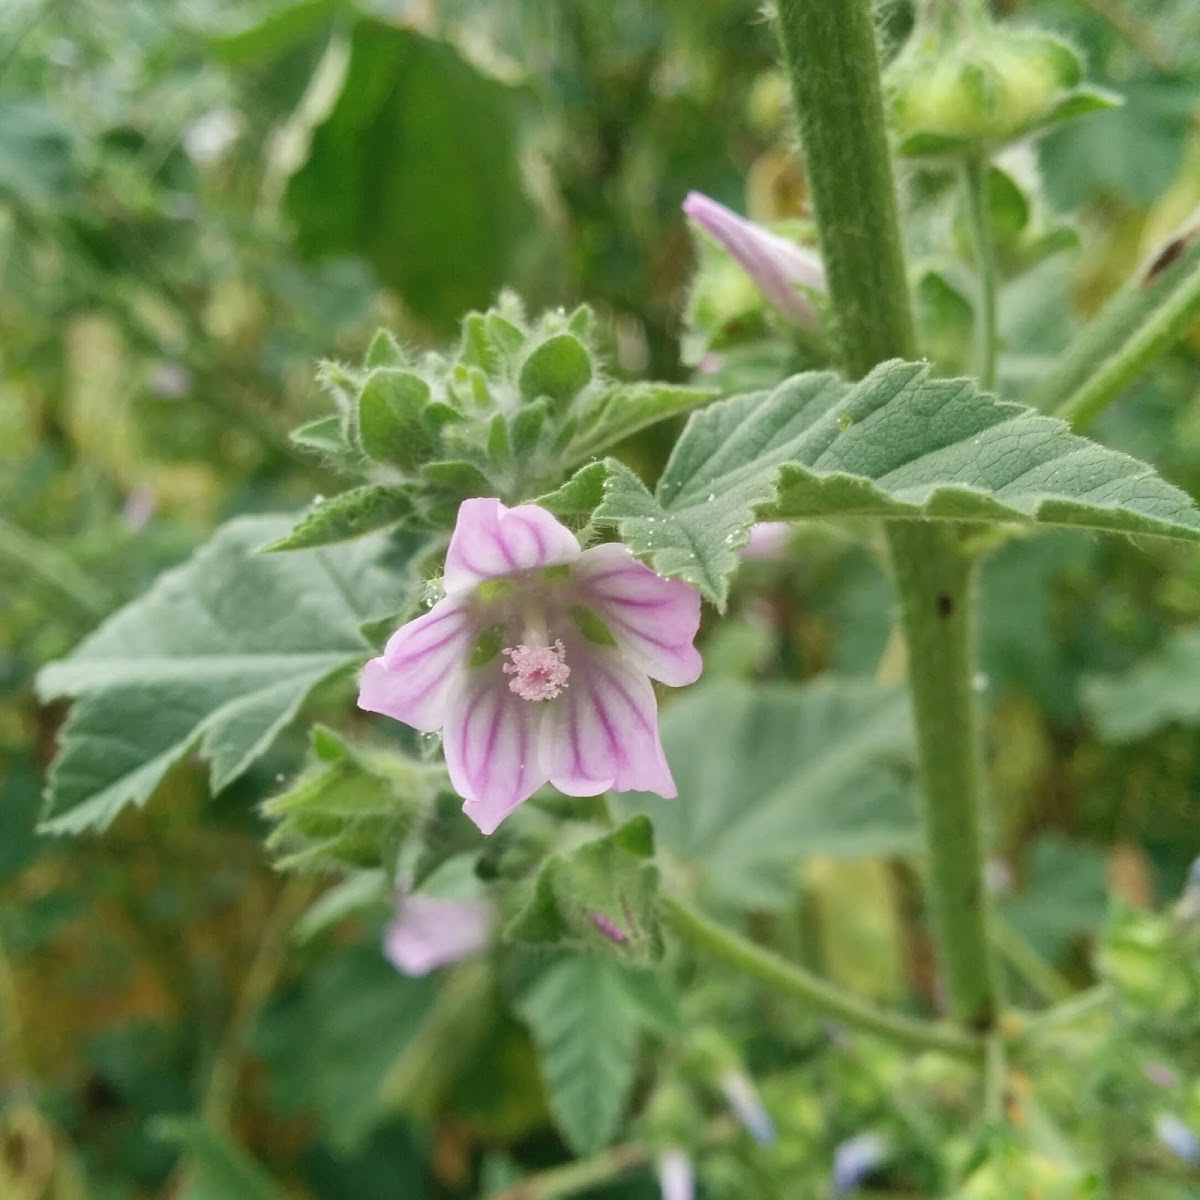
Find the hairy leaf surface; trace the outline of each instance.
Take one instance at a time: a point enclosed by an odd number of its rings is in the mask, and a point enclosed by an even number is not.
[[[738,396],[693,414],[653,495],[628,468],[612,460],[605,498],[595,516],[618,526],[622,540],[664,575],[685,578],[720,606],[756,519],[851,516],[1074,526],[1091,530],[1200,540],[1200,513],[1186,494],[1159,478],[1150,466],[1071,433],[1065,423],[979,391],[973,381],[931,378],[928,366],[896,361],[884,364],[855,385],[827,373],[799,374],[770,392]]]
[[[168,770],[195,747],[208,759],[214,791],[234,780],[268,747],[318,683],[366,658],[372,650],[359,626],[393,608],[402,585],[382,560],[386,543],[374,536],[334,549],[282,555],[258,555],[256,550],[292,529],[289,517],[241,517],[224,526],[189,562],[164,574],[147,593],[112,616],[67,658],[46,667],[37,681],[41,698],[78,697],[61,735],[59,754],[51,770],[43,826],[48,832],[67,833],[107,826],[126,804],[145,802]]]

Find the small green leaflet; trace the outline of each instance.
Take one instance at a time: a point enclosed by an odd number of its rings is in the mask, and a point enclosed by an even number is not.
[[[401,486],[385,484],[367,484],[316,502],[295,527],[284,536],[265,548],[272,551],[307,549],[349,540],[377,530],[393,526],[413,515],[414,507],[409,491]]]
[[[570,1146],[579,1154],[595,1153],[612,1139],[627,1103],[634,1078],[636,1043],[641,1030],[663,1032],[672,1027],[675,1018],[656,976],[592,954],[574,954],[557,959],[520,995],[516,1010],[529,1028],[539,1056],[555,1122]]]
[[[903,692],[868,681],[828,680],[800,686],[728,684],[696,687],[666,707],[662,721],[662,741],[678,786],[679,798],[665,801],[649,793],[613,793],[608,799],[616,819],[641,812],[651,816],[664,877],[693,879],[707,904],[741,910],[783,906],[794,898],[797,868],[805,856],[861,857],[912,852],[919,846],[918,818],[906,777],[913,754],[908,708]]]
[[[360,632],[362,623],[393,610],[404,588],[408,548],[375,536],[332,549],[281,555],[259,555],[258,549],[292,530],[291,517],[240,517],[221,528],[189,562],[164,574],[147,593],[112,616],[67,658],[45,667],[37,682],[41,699],[78,698],[61,733],[59,754],[50,771],[43,830],[66,834],[106,827],[127,803],[144,804],[169,769],[196,747],[210,760],[211,787],[217,791],[239,776],[268,747],[319,683],[367,658],[372,648]]]
[[[1200,540],[1200,514],[1186,494],[1160,479],[1150,466],[1071,433],[1065,423],[979,391],[972,380],[931,378],[928,365],[891,361],[854,385],[824,371],[794,376],[769,393],[750,393],[708,407],[692,416],[653,495],[622,463],[608,460],[610,475],[596,519],[617,525],[622,541],[664,575],[685,578],[721,607],[752,525],[757,519],[853,516],[1075,526],[1091,530]]]

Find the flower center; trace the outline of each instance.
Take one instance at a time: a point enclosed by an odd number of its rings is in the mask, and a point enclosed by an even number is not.
[[[557,640],[550,646],[532,648],[524,644],[506,648],[502,652],[510,661],[503,666],[503,672],[514,677],[509,682],[509,689],[525,700],[536,701],[554,699],[567,685],[570,669],[565,660],[565,649],[562,640]]]

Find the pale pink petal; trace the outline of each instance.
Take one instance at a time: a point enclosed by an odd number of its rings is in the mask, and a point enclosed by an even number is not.
[[[448,595],[474,588],[485,581],[529,570],[571,562],[580,554],[580,546],[574,535],[547,511],[535,505],[522,505],[509,509],[496,498],[475,498],[462,501],[448,550],[444,570],[444,586]]]
[[[503,819],[547,781],[547,772],[540,767],[539,732],[547,702],[530,702],[510,691],[508,677],[491,667],[477,670],[454,695],[442,739],[450,778],[457,793],[465,799],[463,810],[485,835],[494,831]]]
[[[493,923],[492,906],[485,900],[456,900],[418,894],[402,895],[398,900],[395,919],[387,927],[384,940],[384,953],[400,972],[409,976],[421,976],[438,967],[476,955],[488,947]]]
[[[751,528],[749,539],[742,551],[742,559],[783,560],[787,558],[787,551],[794,533],[794,527],[787,522],[773,521],[755,523]]]
[[[583,553],[571,573],[581,604],[592,609],[605,622],[623,653],[652,677],[674,687],[694,683],[701,673],[702,659],[692,644],[700,623],[700,596],[697,590],[683,581],[664,579],[633,557],[626,546],[615,543],[593,547]]]
[[[364,710],[383,714],[425,732],[440,729],[446,720],[447,705],[455,680],[469,658],[477,632],[468,601],[461,597],[446,597],[428,612],[401,627],[389,640],[382,655],[367,662],[361,679],[358,706]]]
[[[677,790],[659,739],[656,696],[646,673],[624,659],[615,649],[592,645],[579,638],[570,642],[566,659],[573,665],[569,687],[554,701],[542,733],[542,756],[552,785],[569,795],[594,795],[610,789],[650,791],[671,799]]]
[[[826,278],[820,255],[744,218],[702,193],[690,192],[682,205],[686,215],[718,241],[751,278],[765,297],[785,317],[797,325],[814,329],[821,319],[809,293],[826,291]]]

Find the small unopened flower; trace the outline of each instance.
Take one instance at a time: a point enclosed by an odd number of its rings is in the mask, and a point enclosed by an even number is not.
[[[567,795],[588,796],[610,791],[642,790],[673,798],[677,791],[660,742],[652,678],[675,687],[696,681],[703,665],[692,643],[699,625],[700,597],[688,583],[660,578],[619,543],[582,550],[575,536],[548,512],[532,504],[508,508],[495,498],[463,501],[444,565],[445,599],[394,633],[381,656],[368,662],[361,681],[359,707],[392,717],[426,733],[441,730],[449,775],[468,815],[486,835],[546,781]]]
[[[412,977],[422,976],[439,967],[471,957],[484,951],[490,942],[494,919],[493,907],[485,900],[456,900],[417,893],[409,894],[402,892],[397,897],[395,915],[384,934],[384,954],[402,974]]]
[[[734,1113],[754,1139],[764,1145],[774,1142],[776,1135],[775,1125],[751,1079],[740,1070],[729,1070],[721,1078],[720,1083],[722,1091]]]
[[[839,1196],[853,1191],[885,1161],[889,1153],[887,1142],[879,1133],[866,1132],[850,1138],[838,1145],[834,1152],[833,1175],[834,1192]]]
[[[749,560],[782,560],[786,558],[788,547],[794,534],[794,527],[787,522],[777,521],[758,522],[751,527],[749,539],[742,551],[742,558]]]
[[[695,1200],[695,1178],[694,1169],[690,1158],[686,1151],[677,1147],[669,1147],[658,1156],[657,1171],[662,1200]]]
[[[765,298],[788,320],[796,325],[811,329],[819,325],[819,314],[811,298],[811,293],[823,293],[826,289],[825,271],[817,254],[744,218],[702,193],[690,192],[683,203],[684,213],[718,242],[752,279]]]

